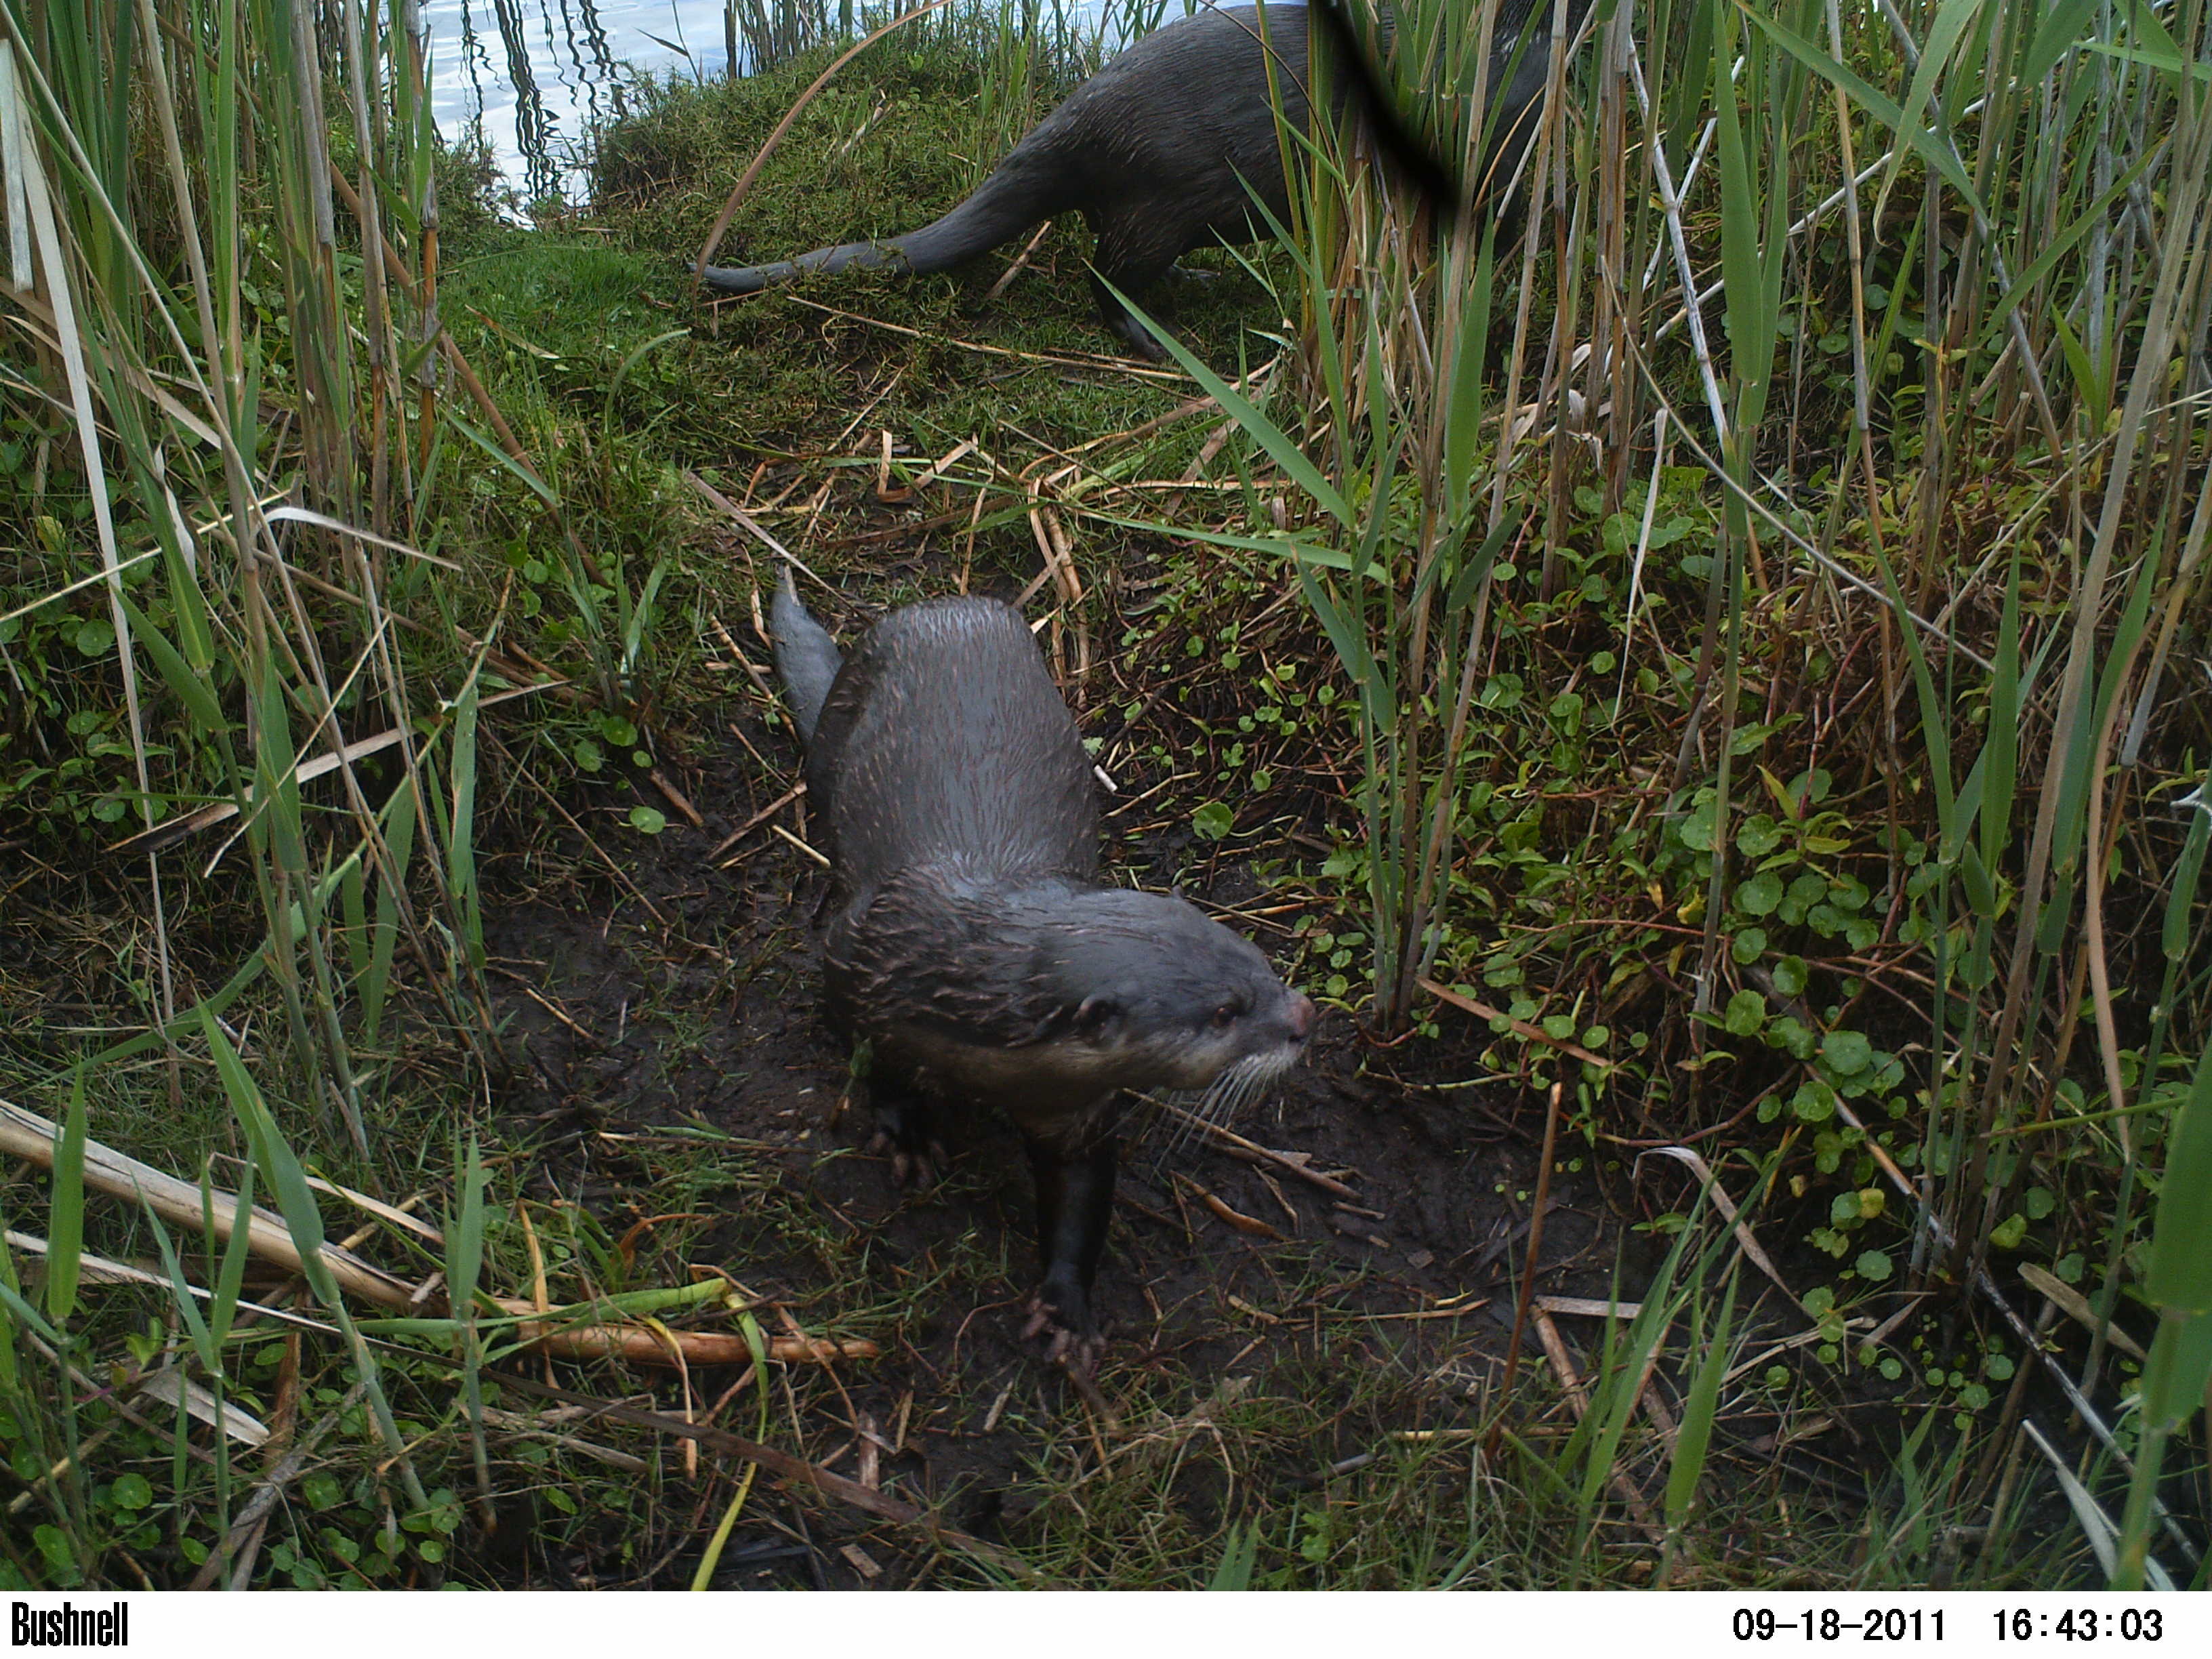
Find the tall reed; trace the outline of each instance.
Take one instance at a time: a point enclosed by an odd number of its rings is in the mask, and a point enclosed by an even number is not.
[[[450,723],[423,720],[391,605],[438,562],[408,541],[437,524],[435,456],[450,414],[440,392],[434,152],[411,9],[313,8],[278,0],[213,0],[168,13],[143,0],[97,0],[35,9],[7,0],[0,13],[18,78],[13,113],[27,139],[10,170],[39,258],[14,296],[21,331],[67,383],[84,488],[94,503],[116,643],[115,677],[137,758],[132,794],[150,894],[191,825],[185,811],[226,799],[236,811],[270,934],[258,961],[281,988],[295,1054],[363,1146],[362,1093],[343,1016],[350,948],[329,904],[340,891],[366,921],[362,957],[381,981],[403,938],[436,983],[455,984],[423,930],[426,895],[450,938],[463,939],[446,870],[469,829],[441,808]],[[299,788],[303,769],[334,775],[348,833],[312,833]],[[355,766],[365,744],[397,750],[404,780],[398,789],[372,787]],[[51,563],[58,605],[75,573],[66,550]],[[351,140],[352,178],[333,159],[333,133]],[[268,238],[246,221],[248,198],[270,209]],[[190,1012],[170,1002],[161,1021],[174,1036]],[[143,120],[158,134],[132,154]]]
[[[32,645],[100,599],[110,644],[97,663],[125,742],[106,797],[126,806],[139,831],[110,851],[134,860],[160,966],[144,1030],[77,1062],[76,1100],[87,1076],[127,1078],[138,1054],[166,1052],[172,1103],[236,1104],[295,1225],[313,1226],[304,1189],[276,1115],[310,1103],[374,1183],[379,1081],[365,1066],[404,970],[481,1065],[491,1060],[471,881],[473,717],[495,634],[428,629],[409,616],[429,584],[459,568],[423,545],[439,536],[453,451],[495,447],[445,396],[453,353],[439,325],[437,158],[416,6],[302,0],[0,0],[0,204],[9,228],[0,409],[40,434],[52,458],[32,488],[89,503],[82,531],[55,535],[20,576],[0,663],[17,692],[37,694],[51,668]],[[179,963],[170,933],[176,902],[222,905],[228,883],[252,896],[262,934],[232,939],[230,959]],[[71,1364],[66,1306],[38,1317],[17,1297],[6,1348],[35,1340]],[[282,1028],[257,1030],[247,1050],[223,1018],[258,980],[275,988]],[[220,1401],[232,1356],[180,1289],[200,1374]],[[374,1416],[391,1427],[367,1349],[351,1339]],[[58,1177],[52,1211],[57,1242],[82,1202]],[[427,1501],[403,1457],[410,1504]]]

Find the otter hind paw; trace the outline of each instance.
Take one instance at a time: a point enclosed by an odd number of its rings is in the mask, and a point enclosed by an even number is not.
[[[951,1159],[940,1143],[930,1138],[914,1146],[902,1142],[888,1130],[879,1128],[867,1146],[870,1152],[890,1155],[895,1181],[902,1189],[924,1194],[934,1188]]]
[[[927,1102],[918,1094],[878,1085],[872,1091],[872,1103],[878,1127],[867,1147],[872,1152],[890,1154],[896,1182],[903,1189],[926,1193],[935,1185],[950,1158],[933,1130]]]

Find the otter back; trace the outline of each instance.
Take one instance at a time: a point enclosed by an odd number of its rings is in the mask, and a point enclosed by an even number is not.
[[[1058,875],[1091,880],[1097,869],[1095,789],[1074,724],[1020,616],[996,601],[949,597],[890,612],[846,661],[832,686],[807,750],[808,796],[844,896],[863,893],[908,866],[934,864],[983,875]]]

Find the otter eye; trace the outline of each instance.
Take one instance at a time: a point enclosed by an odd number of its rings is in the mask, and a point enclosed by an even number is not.
[[[1217,1030],[1226,1029],[1234,1024],[1239,1016],[1240,1009],[1234,1001],[1223,1003],[1213,1011],[1211,1024]]]

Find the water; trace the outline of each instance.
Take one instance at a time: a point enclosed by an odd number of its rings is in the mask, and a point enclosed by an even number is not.
[[[430,42],[433,107],[442,132],[453,141],[480,135],[506,183],[526,201],[581,198],[583,146],[592,129],[624,113],[628,87],[642,75],[670,70],[714,77],[726,71],[723,0],[423,0],[421,16]]]
[[[526,204],[553,198],[577,203],[585,194],[582,160],[592,131],[624,113],[629,89],[641,76],[674,72],[706,78],[726,74],[728,63],[724,0],[421,0],[421,17],[430,44],[433,110],[441,131],[451,142],[480,137],[506,185]],[[1082,16],[1117,40],[1151,28],[1164,11],[1180,16],[1188,0],[1029,0],[1042,13]],[[842,10],[841,0],[828,0],[821,13],[833,32]]]

